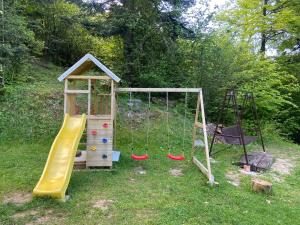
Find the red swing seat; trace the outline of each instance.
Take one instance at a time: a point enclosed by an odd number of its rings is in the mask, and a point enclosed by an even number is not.
[[[131,154],[131,158],[134,160],[138,160],[136,161],[143,160],[147,160],[149,158],[148,154],[140,155]]]
[[[173,160],[175,160],[180,161],[185,159],[184,155],[180,155],[176,156],[170,153],[166,156],[169,158]]]

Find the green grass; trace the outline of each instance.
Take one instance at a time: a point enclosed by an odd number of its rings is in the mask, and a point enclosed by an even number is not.
[[[57,75],[62,71],[58,68],[50,66],[50,70],[35,66],[33,82],[25,85],[21,84],[10,90],[1,112],[1,135],[0,150],[1,154],[0,171],[0,224],[85,224],[218,224],[255,225],[294,224],[300,224],[298,217],[300,213],[300,146],[275,138],[269,132],[266,137],[267,149],[279,158],[288,158],[293,160],[295,167],[290,176],[281,176],[282,182],[276,182],[272,176],[274,172],[266,172],[262,177],[273,182],[273,193],[269,195],[257,194],[251,191],[251,177],[247,176],[242,177],[240,186],[236,187],[228,183],[225,174],[229,171],[239,171],[232,163],[238,159],[243,151],[239,148],[227,147],[226,151],[222,151],[213,158],[218,162],[212,164],[213,173],[219,186],[211,187],[207,184],[207,180],[191,162],[189,153],[192,121],[191,114],[188,114],[185,154],[188,160],[177,162],[166,159],[166,150],[160,150],[166,148],[165,121],[164,104],[152,107],[154,114],[152,118],[149,149],[150,161],[137,162],[130,159],[131,149],[131,134],[128,122],[124,120],[119,122],[117,136],[118,147],[121,151],[121,162],[115,163],[113,171],[73,171],[69,187],[70,200],[65,203],[61,203],[51,199],[35,199],[22,205],[18,205],[11,203],[3,204],[2,200],[15,193],[31,193],[41,174],[54,136],[58,131],[62,118],[62,85],[56,82]],[[171,144],[174,148],[174,153],[179,154],[181,150],[182,138],[182,102],[171,110]],[[134,125],[135,153],[142,154],[146,136],[147,127],[143,121]],[[94,203],[102,199],[115,201],[105,210],[93,207]],[[170,168],[181,168],[184,176],[174,177],[169,174]],[[141,166],[146,170],[146,174],[135,174],[135,168]],[[252,151],[260,148],[254,144],[249,146]],[[120,102],[126,105],[126,99],[121,97]],[[32,210],[36,210],[35,215],[29,215]],[[217,146],[219,150],[226,146]],[[30,129],[36,131],[29,134]],[[23,216],[15,217],[23,212]],[[141,107],[145,110],[146,104]],[[124,115],[120,117],[125,119]]]
[[[297,166],[291,176],[286,176],[283,183],[273,182],[274,190],[273,195],[265,195],[253,193],[250,188],[250,177],[245,176],[242,180],[240,187],[235,187],[228,183],[225,177],[225,172],[229,170],[237,170],[237,168],[231,165],[231,161],[239,156],[241,151],[233,148],[220,153],[214,158],[220,162],[213,164],[213,170],[216,180],[221,184],[217,187],[210,187],[204,177],[190,161],[178,162],[171,161],[166,158],[164,153],[157,151],[155,159],[142,162],[135,162],[130,159],[130,151],[125,149],[122,153],[121,161],[115,164],[114,171],[109,172],[105,171],[74,171],[68,188],[72,199],[63,204],[50,199],[36,199],[21,206],[10,204],[1,204],[0,209],[0,224],[24,224],[30,221],[38,221],[39,217],[51,210],[52,219],[47,224],[299,224],[297,217],[300,212],[300,182],[298,178],[300,173],[299,164],[299,147],[291,144],[284,143],[280,145],[268,145],[268,149],[279,155],[294,156]],[[0,183],[1,197],[18,191],[31,192],[41,174],[51,142],[30,144],[4,143],[0,145],[3,160],[0,167]],[[96,200],[109,199],[115,202],[105,211],[91,207]],[[13,219],[13,215],[21,211],[27,211],[35,208],[40,213],[36,215],[17,219]],[[182,168],[184,176],[174,177],[168,173],[170,168]],[[145,175],[139,175],[134,172],[134,167],[143,166],[147,172]],[[254,144],[251,148],[257,148]],[[267,173],[265,177],[270,178]]]

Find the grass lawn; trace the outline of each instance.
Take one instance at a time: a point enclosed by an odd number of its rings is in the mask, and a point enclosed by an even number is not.
[[[215,156],[212,168],[215,179],[220,185],[216,187],[207,186],[207,180],[191,162],[189,156],[190,146],[186,146],[186,152],[187,160],[178,162],[172,161],[166,158],[166,153],[159,148],[166,138],[163,131],[165,118],[162,112],[164,106],[154,108],[150,119],[156,119],[156,123],[151,125],[151,145],[149,149],[150,160],[142,162],[135,162],[130,159],[130,142],[131,138],[128,125],[120,123],[117,135],[118,149],[122,151],[120,162],[116,163],[113,171],[74,171],[69,185],[69,192],[71,199],[64,204],[50,199],[31,199],[31,193],[37,182],[43,170],[53,138],[63,118],[62,111],[62,93],[63,85],[56,80],[57,75],[63,70],[49,65],[46,69],[35,65],[32,70],[32,82],[8,89],[5,101],[1,104],[0,139],[7,142],[0,142],[1,161],[0,166],[0,224],[32,224],[67,224],[131,224],[235,224],[239,225],[248,224],[262,225],[287,224],[299,224],[300,206],[300,146],[285,142],[266,138],[267,148],[276,157],[277,169],[260,175],[273,183],[273,195],[266,195],[253,193],[250,186],[251,178],[240,173],[238,168],[231,164],[242,155],[242,150],[237,148],[229,147]],[[181,144],[182,133],[177,120],[172,120],[171,144],[178,147],[177,152]],[[139,153],[145,142],[145,125],[135,132],[135,145]],[[172,111],[173,116],[182,116],[183,112],[181,107]],[[183,174],[179,176],[170,175],[170,169],[176,169]],[[193,119],[189,117],[187,126],[191,127]],[[251,145],[248,149],[257,150],[259,146]],[[38,137],[45,139],[37,142],[32,141]],[[186,138],[190,140],[190,129]],[[235,186],[228,182],[240,183]],[[140,168],[145,172],[139,173]],[[124,99],[123,104],[127,104]]]
[[[300,224],[298,217],[300,213],[300,182],[298,178],[300,173],[300,150],[299,146],[282,142],[268,145],[268,150],[281,159],[285,159],[291,167],[290,176],[274,172],[263,173],[264,178],[272,181],[274,190],[272,195],[257,194],[252,192],[250,186],[251,177],[240,175],[237,168],[230,163],[239,157],[241,150],[231,148],[216,155],[215,162],[212,166],[216,180],[220,183],[218,187],[212,187],[208,186],[204,177],[189,160],[178,162],[170,161],[159,151],[154,151],[155,159],[142,162],[132,162],[129,151],[122,151],[121,161],[115,164],[114,171],[74,171],[69,187],[70,200],[65,203],[60,203],[50,199],[36,199],[30,200],[30,193],[40,177],[51,144],[51,140],[40,143],[29,144],[7,143],[1,143],[0,148],[2,158],[0,166],[0,196],[2,204],[0,206],[0,224],[265,224]],[[226,174],[229,170],[236,174],[240,177],[240,186],[236,187],[229,183]],[[169,169],[182,169],[182,176],[170,176]],[[141,174],[136,171],[139,166],[146,170],[146,174]],[[25,203],[17,203],[21,198]],[[252,149],[258,148],[253,144]]]

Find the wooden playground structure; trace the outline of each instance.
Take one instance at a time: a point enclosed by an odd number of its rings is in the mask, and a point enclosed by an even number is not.
[[[195,116],[192,137],[192,147],[191,151],[192,161],[207,178],[210,184],[214,184],[214,178],[212,174],[209,155],[204,106],[202,88],[118,88],[117,85],[121,79],[118,77],[91,54],[87,54],[65,72],[57,79],[64,82],[64,113],[73,116],[79,115],[87,113],[86,142],[81,144],[85,145],[85,151],[81,151],[81,155],[75,158],[75,164],[81,168],[112,168],[116,145],[115,137],[116,117],[116,110],[117,106],[116,95],[120,93],[149,93],[149,104],[151,100],[150,93],[165,93],[168,97],[168,93],[186,93],[193,93],[197,95],[197,102],[195,108]],[[195,152],[199,150],[195,147],[195,141],[200,129],[202,129],[204,144],[204,148],[200,150],[205,154],[205,163],[201,162],[196,156]],[[132,154],[131,158],[135,160],[144,160],[148,159],[148,155],[136,155]],[[173,155],[169,153],[168,157],[173,160],[183,160],[184,156]],[[101,71],[95,74],[91,74],[90,70],[95,67]]]

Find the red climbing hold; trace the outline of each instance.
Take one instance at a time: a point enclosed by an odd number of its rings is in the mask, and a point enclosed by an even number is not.
[[[95,136],[96,134],[97,136],[97,131],[95,130],[93,130],[92,129],[91,134]]]
[[[169,156],[167,157],[173,160],[183,160],[186,158],[182,155],[177,156],[170,154],[166,155]]]
[[[131,157],[132,159],[137,160],[145,160],[149,158],[150,157],[146,154],[138,156],[139,155],[132,154]]]
[[[108,123],[104,123],[102,126],[104,127],[102,128],[108,128],[109,126],[109,124]]]

